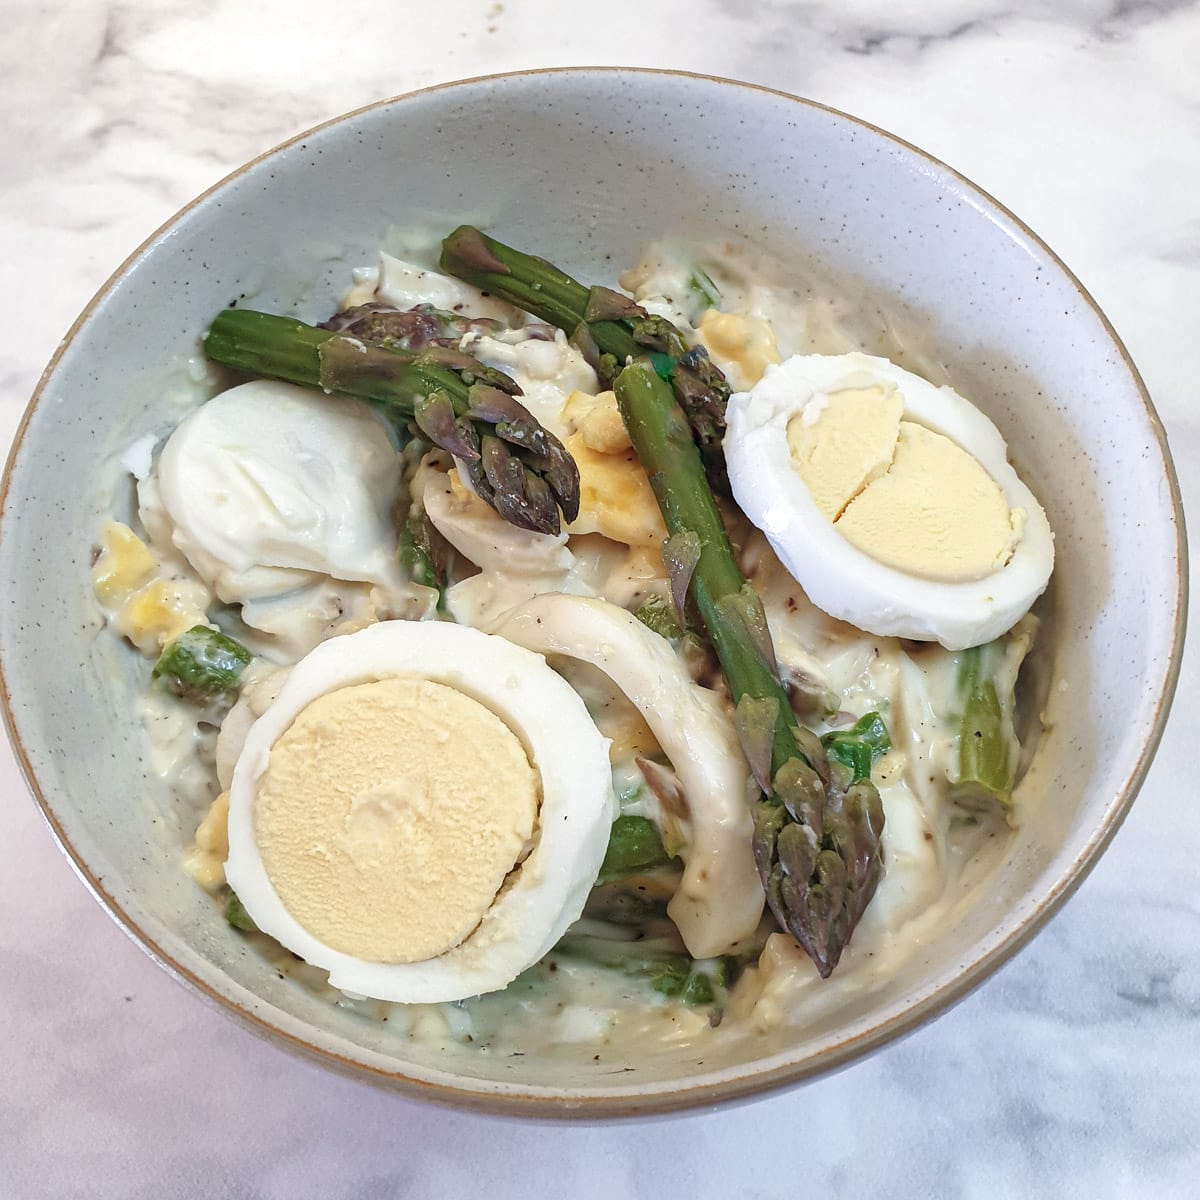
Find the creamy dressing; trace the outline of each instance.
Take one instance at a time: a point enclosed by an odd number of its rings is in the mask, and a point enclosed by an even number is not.
[[[889,725],[893,745],[874,772],[886,814],[884,877],[832,980],[821,982],[808,959],[766,919],[736,945],[749,964],[713,1009],[692,1008],[658,994],[641,979],[554,951],[502,991],[454,1004],[395,1004],[356,998],[329,986],[326,975],[257,933],[248,939],[281,970],[336,1003],[428,1044],[469,1043],[497,1053],[586,1053],[600,1062],[612,1047],[631,1054],[638,1045],[682,1046],[820,1020],[851,996],[878,985],[915,953],[959,901],[953,886],[966,864],[1003,851],[1002,829],[970,823],[944,798],[955,758],[954,659],[948,652],[864,633],[815,609],[760,535],[729,513],[743,569],[762,597],[780,667],[803,719],[819,733],[877,710]],[[326,638],[391,617],[431,620],[437,596],[431,590],[386,579],[336,579],[320,572],[301,586],[254,598],[221,618],[259,656],[218,736],[175,699],[149,691],[139,701],[154,774],[180,793],[218,805],[191,851],[204,851],[204,886],[213,886],[214,826],[246,734],[277,694],[289,666]],[[668,590],[658,551],[594,533],[547,536],[522,532],[496,518],[439,454],[429,454],[411,471],[407,486],[453,553],[444,611],[456,621],[491,633],[534,598],[551,594],[599,598],[628,610]],[[873,348],[940,382],[945,368],[922,352],[918,337],[840,299],[807,296],[769,283],[771,268],[730,246],[694,254],[658,246],[622,282],[642,302],[691,333],[708,307],[689,280],[697,265],[717,280],[724,310],[765,324],[781,355]],[[347,303],[390,302],[402,307],[423,303],[500,323],[492,332],[466,334],[461,346],[518,381],[526,405],[547,428],[566,439],[576,430],[568,398],[598,390],[595,374],[561,332],[525,324],[522,315],[462,284],[384,254],[380,267],[358,270]],[[636,760],[663,757],[663,742],[610,676],[592,666],[556,661],[612,744],[613,785],[624,810],[670,824]],[[185,555],[162,500],[152,444],[144,438],[127,449],[123,462],[140,481],[142,533],[164,570],[204,586]],[[622,884],[633,894],[662,905],[680,888],[677,865]],[[718,681],[712,690],[692,684],[727,721],[729,699]],[[1015,636],[1007,667],[1014,676],[1031,637],[1028,627]],[[756,369],[750,358],[728,362],[732,374]],[[747,343],[762,360],[764,342],[757,332]]]

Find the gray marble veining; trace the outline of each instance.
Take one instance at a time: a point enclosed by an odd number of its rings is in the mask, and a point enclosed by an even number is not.
[[[323,1072],[255,1040],[166,977],[129,943],[77,883],[27,798],[7,749],[0,751],[0,1014],[6,1041],[0,1096],[0,1197],[325,1196],[521,1196],[536,1180],[582,1200],[600,1196],[1183,1197],[1200,1194],[1200,883],[1200,822],[1191,752],[1200,724],[1200,688],[1188,661],[1164,745],[1132,814],[1093,876],[1035,943],[947,1016],[882,1053],[807,1088],[727,1110],[613,1127],[519,1125],[426,1107]],[[182,203],[247,158],[315,122],[378,97],[461,76],[532,66],[590,63],[671,66],[750,79],[842,107],[932,151],[997,195],[1061,252],[1111,317],[1143,372],[1170,434],[1187,504],[1200,485],[1200,427],[1194,395],[1200,372],[1200,231],[1194,198],[1200,193],[1200,3],[1146,0],[743,2],[736,0],[609,0],[604,15],[536,1],[323,5],[310,0],[32,4],[1,2],[0,240],[0,442],[7,443],[44,362],[79,309],[123,256]]]

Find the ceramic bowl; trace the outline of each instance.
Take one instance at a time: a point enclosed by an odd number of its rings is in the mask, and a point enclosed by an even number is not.
[[[7,585],[0,616],[5,720],[32,790],[63,849],[105,908],[167,969],[255,1029],[296,1050],[405,1091],[506,1112],[624,1114],[714,1102],[813,1076],[915,1027],[980,982],[1047,921],[1096,860],[1128,810],[1160,737],[1178,669],[1184,611],[1184,548],[1178,490],[1161,427],[1134,367],[1102,313],[1057,257],[1012,215],[955,172],[900,140],[835,111],[769,90],[711,78],[620,69],[567,69],[470,80],[385,101],[331,121],[248,164],[183,210],[129,259],[86,308],[47,370],[19,432],[4,483],[0,572]],[[960,385],[998,424],[1057,532],[1057,568],[1046,729],[1023,785],[1027,813],[1004,866],[957,900],[940,932],[889,981],[859,992],[804,1029],[736,1039],[715,1055],[671,1046],[603,1062],[492,1058],[468,1046],[419,1047],[279,976],[224,920],[178,865],[196,819],[153,785],[135,706],[135,655],[118,653],[90,605],[89,556],[102,515],[131,505],[113,460],[138,435],[168,431],[189,397],[187,360],[212,315],[235,299],[315,318],[331,310],[353,265],[369,263],[391,224],[445,231],[463,220],[491,227],[512,244],[536,247],[581,278],[607,282],[654,237],[735,238],[767,251],[799,282],[826,278],[875,309],[919,326]]]

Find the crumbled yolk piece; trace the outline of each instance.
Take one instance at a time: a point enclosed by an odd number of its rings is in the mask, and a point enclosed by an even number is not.
[[[225,882],[224,863],[229,853],[228,836],[229,794],[222,791],[213,802],[196,831],[193,846],[186,856],[184,863],[185,869],[199,885],[209,892],[216,892]]]
[[[581,391],[573,391],[564,404],[562,415],[582,437],[584,444],[590,449],[601,454],[619,454],[630,449],[632,444],[620,413],[614,392],[608,391],[593,396]]]
[[[146,584],[131,596],[114,619],[114,627],[145,652],[163,648],[167,643],[197,624],[206,623],[206,615],[196,607],[190,588],[178,581],[158,579]]]
[[[659,548],[668,536],[656,499],[645,472],[632,447],[621,453],[599,453],[589,446],[584,433],[578,432],[565,439],[565,446],[576,462],[580,473],[580,513],[568,532],[575,534],[598,533],[627,545]]]
[[[737,390],[747,390],[759,382],[768,365],[780,363],[780,357],[773,330],[765,320],[744,314],[721,312],[711,308],[703,314],[697,327],[699,338],[716,364],[724,371]]]
[[[148,581],[158,571],[158,563],[149,549],[126,524],[111,521],[102,530],[102,551],[92,570],[93,590],[101,604],[110,608],[119,608],[131,594]]]
[[[156,656],[168,642],[195,625],[207,623],[206,608],[212,595],[197,581],[182,577],[162,578],[163,567],[154,553],[127,525],[112,521],[103,528],[101,552],[92,569],[93,590],[100,604],[110,611],[113,628],[145,654]]]

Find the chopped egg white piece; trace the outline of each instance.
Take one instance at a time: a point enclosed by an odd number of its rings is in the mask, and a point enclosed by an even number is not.
[[[494,319],[509,325],[520,325],[524,319],[523,314],[512,306],[493,297],[485,296],[478,288],[435,271],[381,252],[373,299],[404,311],[427,303],[435,308],[469,317]]]
[[[764,532],[778,556],[817,607],[870,633],[938,642],[952,651],[989,641],[1012,627],[1045,588],[1053,567],[1053,537],[1041,507],[1010,465],[1002,436],[980,411],[948,387],[938,388],[884,359],[857,354],[797,356],[767,370],[759,384],[730,398],[725,449],[732,492],[747,517]]]

